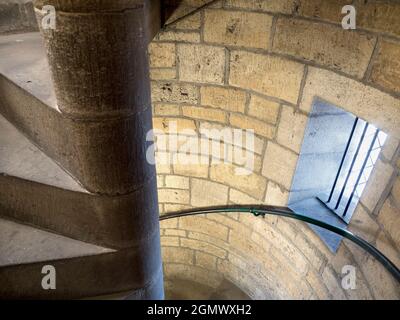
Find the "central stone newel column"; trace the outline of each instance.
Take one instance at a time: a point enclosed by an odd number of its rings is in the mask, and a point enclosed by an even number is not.
[[[61,164],[75,176],[89,192],[104,197],[110,197],[110,207],[121,197],[132,197],[135,209],[146,208],[142,213],[149,217],[140,216],[141,211],[131,215],[140,217],[126,238],[137,240],[130,247],[135,253],[135,270],[138,276],[137,298],[163,298],[158,215],[156,176],[155,167],[146,160],[146,152],[148,145],[146,135],[152,128],[151,101],[147,45],[150,37],[159,21],[151,22],[150,18],[158,7],[156,0],[35,0],[34,5],[45,41],[56,94],[58,107],[61,113],[68,121],[68,128],[74,149],[65,158],[70,160]],[[47,5],[53,6],[56,14],[55,29],[42,28],[41,21],[46,14],[40,10]],[[116,213],[115,219],[120,219]]]

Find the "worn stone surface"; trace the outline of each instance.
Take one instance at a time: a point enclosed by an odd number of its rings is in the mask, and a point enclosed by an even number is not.
[[[167,203],[176,203],[189,204],[189,193],[187,190],[167,189],[160,189],[158,192],[158,197],[160,202]]]
[[[3,267],[5,266],[23,264],[54,259],[55,260],[78,257],[84,255],[92,255],[113,252],[113,250],[85,243],[72,239],[28,226],[19,224],[8,220],[0,219],[0,235],[2,244],[1,249],[0,265]],[[39,246],[46,242],[46,251]]]
[[[284,106],[282,107],[281,116],[277,133],[277,142],[286,147],[292,150],[297,153],[299,153],[302,145],[304,133],[307,123],[308,117],[296,111],[292,107]]]
[[[262,173],[265,177],[272,179],[277,182],[281,184],[289,190],[292,179],[294,171],[297,161],[297,156],[293,153],[274,143],[269,142],[267,146],[266,152],[264,158]]]
[[[386,187],[389,183],[393,173],[393,168],[391,165],[380,160],[378,160],[375,165],[370,177],[370,178],[373,183],[367,185],[362,195],[360,200],[371,212],[375,212],[376,207]]]
[[[166,176],[165,177],[165,186],[168,188],[187,189],[189,188],[189,178],[187,177],[172,175],[168,175]]]
[[[175,80],[177,77],[177,73],[176,68],[160,68],[158,69],[154,69],[150,70],[150,79],[153,80]]]
[[[192,185],[191,189],[192,195],[191,204],[195,207],[202,207],[227,204],[228,198],[228,187],[224,185],[205,180],[196,179],[192,179]]]
[[[74,257],[38,261],[38,263],[30,263],[23,265],[13,265],[0,268],[0,278],[2,282],[0,289],[0,296],[4,299],[31,299],[35,297],[39,299],[74,299],[91,297],[115,293],[126,292],[130,299],[163,299],[162,272],[161,268],[153,268],[161,263],[159,256],[149,256],[145,262],[142,258],[147,250],[160,250],[159,245],[153,246],[147,244],[157,244],[153,241],[149,241],[139,249],[132,248],[125,250],[94,255],[89,253]],[[42,271],[43,264],[50,264],[57,270],[57,290],[43,290],[41,285],[43,276]],[[131,265],[137,265],[140,261],[148,272],[144,274],[135,272]],[[20,284],[16,289],[16,283]],[[98,272],[93,272],[94,268]]]
[[[171,68],[176,66],[175,43],[160,43],[154,42],[149,45],[150,68]]]
[[[27,0],[4,0],[0,5],[0,33],[21,32],[28,32],[37,31],[38,27],[33,7],[32,2]]]
[[[398,228],[400,221],[400,209],[398,208],[388,199],[384,204],[378,216],[378,220],[384,227],[394,241],[398,248],[400,245],[400,232]]]
[[[228,237],[228,228],[224,227],[217,223],[208,219],[199,217],[194,217],[190,218],[180,218],[179,222],[179,226],[184,229],[195,232],[204,233],[206,234],[211,233],[213,236],[222,240],[226,240]]]
[[[399,139],[393,136],[388,135],[386,140],[381,151],[381,155],[388,161],[392,160],[395,156],[397,151],[398,146],[399,148],[400,143]]]
[[[154,126],[166,132],[170,126],[170,121],[176,121],[181,129],[198,129],[203,126],[220,130],[227,125],[222,121],[233,120],[231,125],[239,128],[253,127],[265,135],[256,136],[256,164],[254,172],[248,176],[235,175],[236,165],[209,165],[158,164],[158,173],[161,213],[221,202],[254,204],[263,203],[285,206],[301,140],[302,130],[314,98],[318,96],[345,109],[383,129],[395,141],[399,139],[397,111],[399,99],[342,75],[356,75],[366,62],[354,63],[357,50],[351,51],[351,59],[346,62],[342,53],[350,49],[343,44],[341,35],[333,39],[338,46],[331,50],[326,45],[320,31],[340,28],[340,11],[335,11],[337,4],[318,1],[290,1],[227,0],[215,3],[213,7],[227,10],[206,10],[180,22],[158,35],[150,57],[157,66],[151,69],[154,120]],[[269,217],[258,219],[249,214],[228,213],[204,217],[179,224],[177,219],[162,222],[162,245],[168,248],[164,264],[168,290],[177,289],[182,278],[215,290],[222,285],[222,274],[241,288],[250,298],[263,299],[291,298],[302,299],[344,299],[399,298],[398,292],[381,265],[359,259],[359,252],[352,249],[351,255],[341,247],[337,254],[332,254],[317,235],[305,224],[283,218]],[[385,204],[381,212],[369,212],[370,203],[384,203],[386,199],[380,199],[383,189],[390,191],[387,174],[396,163],[396,142],[380,158],[388,169],[378,174],[377,182],[364,206],[365,212],[357,211],[349,228],[372,242],[395,262],[397,257],[395,219],[398,208],[395,186],[389,195],[390,205]],[[246,17],[273,16],[276,12],[278,21],[290,13],[314,19],[312,34],[317,34],[320,47],[302,50],[315,60],[306,60],[295,54],[267,54],[265,38],[258,38],[261,26]],[[10,94],[10,85],[0,95],[6,103],[0,104],[0,110],[30,136],[40,145],[61,146],[67,140],[53,132],[61,124],[56,113],[48,112],[37,102],[17,94],[15,99]],[[115,205],[107,207],[99,200],[73,208],[77,211],[95,211],[89,218],[102,226],[103,237],[86,233],[84,240],[121,246],[136,243],[125,233],[114,233],[113,228],[127,230],[138,227],[131,224],[137,220],[125,208],[135,206],[130,203],[116,205],[118,197],[112,197]],[[216,11],[225,17],[233,17],[240,20],[234,36],[219,33],[222,29],[215,28],[214,33],[202,34],[208,12]],[[340,269],[343,264],[354,264],[365,276],[357,274],[357,290],[345,293],[340,287]],[[381,78],[387,81],[384,85],[373,83],[375,87],[395,93],[390,87],[396,65],[388,53],[385,68],[377,67]],[[207,0],[168,0],[167,5],[178,5],[178,10],[172,14],[171,19],[204,4]],[[46,214],[55,206],[59,195],[44,193],[43,203],[51,203],[49,208],[38,207],[37,217]],[[71,208],[67,205],[57,223],[70,214],[73,219],[73,230],[79,230],[80,216],[72,214]],[[179,72],[181,65],[180,52],[173,52],[174,45],[191,47],[184,55],[187,62],[183,71]],[[331,71],[308,66],[308,75],[303,79],[304,64],[293,62],[293,58],[314,65],[320,64]],[[111,225],[116,211],[121,223],[104,230],[102,223]],[[217,62],[212,53],[224,49],[223,62]],[[48,128],[40,128],[43,119],[56,123]],[[354,37],[364,37],[366,30],[351,31]],[[296,28],[281,35],[294,34],[289,40],[300,35]],[[48,148],[44,152],[52,151],[52,157],[64,149]],[[227,25],[230,19],[215,19],[216,23]],[[235,53],[246,55],[246,59],[235,61]],[[212,72],[197,70],[196,61],[205,70],[209,67]],[[114,135],[115,129],[104,131],[104,136]],[[319,20],[333,22],[337,27],[331,24],[314,23]],[[388,20],[394,29],[396,25],[387,12]],[[377,46],[376,61],[382,60]],[[81,131],[86,136],[91,125]],[[300,111],[296,110],[300,92]],[[165,151],[158,151],[157,158],[162,157]],[[84,220],[81,227],[85,227],[91,222]],[[70,202],[87,200],[68,198]],[[388,25],[386,34],[393,34]],[[7,193],[8,179],[3,187]],[[371,76],[376,72],[372,63]],[[191,46],[208,48],[195,50]],[[23,208],[30,207],[28,201]],[[214,200],[213,195],[222,197]],[[42,139],[47,136],[53,140]]]
[[[54,85],[59,109],[70,116],[75,117],[95,118],[116,115],[126,115],[141,111],[149,105],[150,98],[146,35],[144,30],[145,20],[145,13],[142,8],[121,13],[112,12],[102,15],[83,15],[57,14],[57,29],[43,31],[48,54],[49,63],[54,81]],[[63,4],[59,3],[54,3],[56,10],[61,8]],[[37,11],[38,19],[42,19],[42,14]],[[85,28],[85,32],[80,32],[81,28]],[[123,27],[125,34],[120,34]],[[76,43],[80,44],[77,51]],[[70,12],[75,10],[69,7]],[[92,50],[93,45],[97,50]],[[52,5],[52,1],[46,3]],[[135,59],[130,58],[135,55]],[[79,72],[79,77],[75,76]]]
[[[222,84],[224,80],[225,60],[225,49],[209,46],[190,45],[182,44],[178,46],[177,51],[179,58],[179,79],[183,81],[209,83]]]
[[[264,192],[265,188],[265,178],[254,173],[252,173],[249,175],[237,175],[236,172],[237,167],[233,165],[227,164],[221,164],[219,165],[212,165],[210,169],[210,178],[216,181],[233,187],[244,191],[252,195],[257,198],[261,198]]]
[[[394,201],[398,208],[399,206],[400,208],[400,177],[398,176],[395,181],[391,192]]]
[[[373,218],[371,218],[364,208],[360,206],[358,206],[352,217],[351,224],[349,230],[362,237],[369,242],[373,242],[376,237],[379,230],[379,225],[375,222]]]
[[[225,6],[229,8],[239,8],[257,10],[265,11],[269,12],[291,14],[295,6],[295,2],[292,0],[274,0],[270,1],[258,0],[227,0]]]
[[[167,247],[178,247],[180,246],[179,237],[163,236],[161,238],[161,244],[162,248]]]
[[[164,0],[165,16],[167,23],[169,23],[177,19],[186,15],[197,8],[206,4],[207,4],[207,0]],[[218,1],[210,5],[209,7],[214,8],[221,8],[223,4]],[[183,22],[184,22],[188,19],[184,19]],[[193,23],[196,24],[196,22]]]
[[[173,169],[175,174],[183,175],[192,177],[207,178],[209,170],[209,161],[206,157],[199,155],[185,155],[179,154],[180,158],[173,164]]]
[[[288,201],[289,195],[288,191],[285,190],[277,184],[270,181],[268,183],[265,200],[265,203],[271,205],[282,206],[286,206]]]
[[[0,72],[2,76],[10,80],[15,84],[28,92],[50,107],[57,108],[56,98],[55,97],[54,88],[52,83],[44,45],[42,41],[40,33],[34,32],[27,33],[4,35],[0,37]],[[7,97],[12,89],[6,87],[3,82],[1,96]]]
[[[184,103],[188,103],[193,104],[197,103],[198,99],[198,93],[197,89],[194,85],[172,82],[152,82],[152,98],[153,102]]]
[[[194,119],[198,128],[221,129],[225,127],[213,110],[224,111],[230,126],[237,128],[254,128],[260,135],[256,137],[256,168],[251,175],[242,177],[235,174],[236,164],[212,164],[192,166],[175,165],[166,172],[191,176],[191,198],[193,206],[215,204],[225,201],[229,203],[287,205],[291,181],[302,142],[304,128],[314,99],[319,97],[370,122],[389,134],[390,139],[384,149],[376,176],[371,179],[371,197],[366,189],[365,194],[369,199],[356,212],[348,228],[376,245],[396,263],[396,244],[391,235],[393,229],[387,229],[394,216],[396,187],[389,194],[392,208],[384,206],[381,223],[375,215],[379,214],[379,204],[373,214],[369,211],[372,204],[384,203],[386,199],[381,199],[384,189],[389,193],[391,179],[386,179],[396,163],[395,155],[399,137],[397,112],[400,106],[396,94],[389,84],[381,85],[371,82],[378,90],[367,84],[364,73],[369,74],[379,57],[379,45],[374,55],[375,59],[368,68],[376,36],[381,36],[382,43],[389,42],[383,34],[370,34],[359,23],[356,31],[342,31],[340,25],[342,17],[341,8],[347,1],[281,1],[227,0],[216,9],[210,8],[201,13],[203,20],[185,21],[184,27],[185,35],[204,29],[204,38],[198,37],[196,46],[226,48],[224,81],[217,84],[193,84],[199,93],[194,102],[176,101],[181,107],[161,110],[168,116],[180,117],[185,109],[185,120]],[[359,271],[364,261],[352,258],[359,252],[350,252],[342,245],[334,255],[314,231],[305,224],[276,217],[257,219],[247,214],[228,213],[206,217],[215,223],[208,232],[207,222],[198,221],[191,231],[175,225],[165,231],[168,238],[179,237],[181,246],[195,251],[195,265],[167,263],[166,272],[172,275],[171,282],[177,281],[179,272],[216,286],[219,282],[214,276],[222,273],[241,286],[249,297],[261,299],[293,298],[306,299],[373,299],[379,297],[397,297],[392,281],[380,265],[370,265],[357,274],[357,290],[345,291],[341,288],[341,268],[343,264],[355,265]],[[264,49],[269,48],[265,38],[254,41],[265,24],[254,25],[247,17],[275,16],[276,26],[274,42],[283,50],[270,53]],[[389,82],[396,78],[391,76],[396,69],[393,57],[388,54],[387,70],[378,68]],[[222,199],[214,199],[192,183],[197,179],[210,190],[218,189]],[[228,239],[217,235],[217,227],[229,228]],[[177,80],[178,85],[202,81],[192,75],[192,80]],[[189,205],[165,203],[163,209],[168,205],[183,208]],[[176,246],[176,239],[167,239],[171,246]],[[315,45],[303,40],[315,37]],[[205,274],[210,274],[211,280],[204,280]],[[286,15],[292,13],[302,21]],[[387,13],[394,29],[396,24]],[[381,2],[384,13],[387,2]],[[176,43],[181,45],[183,40],[177,38]],[[394,34],[388,28],[385,34]],[[264,33],[271,35],[272,29]]]
[[[377,2],[367,2],[360,0],[356,0],[354,4],[356,8],[357,12],[357,25],[363,28],[374,31],[386,33],[395,36],[400,36],[400,22],[398,18],[400,14],[400,5],[397,1]]]
[[[223,111],[210,108],[204,108],[196,106],[183,106],[182,108],[182,112],[183,116],[186,116],[191,118],[210,121],[214,121],[224,123],[226,122],[226,115]]]
[[[194,120],[190,119],[184,119],[177,117],[155,117],[152,119],[153,121],[154,130],[155,129],[162,131],[166,134],[168,133],[170,129],[177,130],[179,134],[180,133],[183,134],[184,130],[195,130],[196,126]]]
[[[372,69],[370,79],[371,82],[389,90],[400,93],[400,64],[399,59],[396,58],[400,56],[400,42],[382,41],[380,44],[378,54],[372,65]]]
[[[159,104],[155,104],[153,110],[154,117],[155,116],[179,116],[181,113],[180,109],[181,110],[179,105],[173,104],[165,104],[161,103]]]
[[[201,101],[202,105],[205,105],[230,111],[239,112],[244,112],[246,99],[246,93],[238,89],[232,88],[216,87],[212,87],[204,86],[200,88]]]
[[[297,102],[302,77],[304,68],[301,64],[278,57],[258,54],[242,51],[232,51],[230,62],[230,74],[229,83],[240,88],[253,90],[266,95],[276,97],[289,102],[293,103]]]
[[[165,32],[161,32],[158,36],[158,40],[163,41],[170,41],[186,43],[199,43],[200,41],[200,33],[195,31],[163,31]]]
[[[368,300],[373,299],[373,296],[366,279],[362,272],[356,272],[356,288],[352,290],[345,290],[345,294],[349,300]],[[339,281],[341,281],[343,268],[348,265],[355,265],[356,262],[354,260],[351,253],[346,246],[342,245],[338,250],[335,257],[331,261],[332,267],[336,273],[339,277]]]
[[[83,241],[116,248],[122,248],[135,245],[147,233],[151,234],[156,232],[158,224],[157,209],[157,195],[150,192],[157,187],[154,179],[140,190],[125,196],[111,197],[75,192],[28,181],[14,177],[0,175],[1,208],[0,213],[4,216],[31,224]],[[139,228],[142,232],[132,232],[135,228]],[[143,207],[140,201],[146,201],[147,205]],[[68,219],[68,224],[64,223]]]
[[[32,199],[24,199],[25,206],[16,205],[11,192],[7,203],[10,213],[26,221],[31,221],[47,228],[88,241],[107,243],[117,248],[132,248],[134,264],[134,289],[143,289],[143,296],[136,294],[136,298],[162,297],[162,279],[155,166],[148,162],[145,155],[147,147],[146,136],[152,127],[149,70],[147,46],[154,24],[148,24],[150,16],[155,19],[158,13],[156,3],[135,7],[135,1],[98,3],[61,1],[56,0],[45,2],[55,7],[57,14],[57,28],[53,30],[42,30],[53,79],[58,109],[50,110],[47,106],[41,105],[42,115],[49,115],[44,125],[33,127],[29,117],[39,120],[36,111],[25,111],[28,117],[21,117],[22,112],[8,112],[14,122],[27,131],[38,130],[29,135],[78,180],[91,194],[82,194],[69,193],[64,190],[48,190],[48,186],[36,185],[30,182],[22,181],[19,186],[29,192],[29,188],[46,191],[34,198],[42,198],[41,205],[31,206],[41,212],[34,216],[28,208]],[[146,296],[147,285],[152,282],[157,289]],[[65,210],[62,216],[59,209],[53,210],[55,202]],[[9,97],[6,101],[11,107],[17,98]],[[40,9],[44,2],[35,1],[35,6]],[[53,191],[65,201],[51,197]],[[43,14],[40,10],[35,10],[40,20]],[[148,250],[153,251],[152,255],[147,254]],[[16,187],[14,193],[21,191]]]
[[[398,284],[392,280],[394,280],[391,274],[389,274],[387,270],[383,268],[379,262],[367,255],[363,255],[359,260],[358,264],[363,272],[364,275],[369,284],[371,290],[374,295],[375,299],[383,300],[394,299],[399,299],[400,294]]]
[[[248,114],[254,117],[272,124],[275,124],[277,120],[279,112],[279,103],[272,101],[264,99],[256,95],[252,95],[249,105]]]
[[[187,18],[180,21],[177,21],[173,27],[174,29],[183,30],[199,30],[201,25],[201,17],[200,13],[198,13],[187,17]]]
[[[260,201],[244,193],[237,190],[231,188],[229,194],[229,201],[238,204],[255,204],[260,203]]]
[[[322,274],[322,277],[324,282],[327,287],[329,292],[334,299],[337,300],[346,300],[346,297],[334,270],[327,266],[324,270]]]
[[[266,138],[272,138],[274,135],[275,131],[275,127],[257,119],[245,116],[246,115],[231,114],[229,118],[229,121],[232,126],[237,127],[244,129],[250,129],[254,130],[255,134],[262,136]]]
[[[170,247],[166,246],[162,248],[162,253],[163,261],[166,263],[174,263],[189,264],[193,264],[194,262],[194,254],[193,250],[185,248],[175,247]]]
[[[188,239],[184,238],[186,239],[181,239],[181,246],[194,249],[199,251],[208,253],[220,258],[225,258],[226,254],[227,254],[226,250],[224,250],[210,243],[200,241],[191,239]]]
[[[145,156],[141,147],[132,141],[131,148],[122,140],[121,135],[128,136],[133,134],[144,138],[151,123],[150,119],[151,113],[150,106],[145,112],[126,119],[117,119],[105,122],[95,122],[77,121],[64,117],[57,111],[45,105],[5,79],[1,77],[1,109],[3,114],[38,145],[50,156],[76,177],[89,191],[97,193],[107,193],[111,194],[128,193],[134,190],[135,186],[143,182],[138,175],[144,174],[143,178],[146,179],[155,174],[150,170],[147,174],[136,166],[131,168],[133,154]],[[147,161],[142,164],[148,166]],[[45,120],[47,125],[42,125]],[[108,145],[110,149],[103,147]],[[117,148],[118,144],[122,148]]]
[[[18,177],[22,179],[28,180],[59,188],[84,193],[88,192],[84,188],[40,150],[40,149],[33,144],[9,122],[5,118],[0,115],[0,174]]]

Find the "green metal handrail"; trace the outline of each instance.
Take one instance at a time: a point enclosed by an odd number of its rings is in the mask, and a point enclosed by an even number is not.
[[[306,222],[323,228],[340,235],[350,240],[372,255],[393,275],[396,280],[400,283],[400,271],[392,261],[387,258],[384,254],[368,242],[349,231],[329,224],[322,221],[293,212],[292,210],[286,207],[279,207],[264,205],[227,205],[225,206],[218,206],[198,208],[191,209],[167,213],[161,216],[160,217],[160,221],[174,218],[204,214],[229,213],[251,213],[257,217],[260,216],[265,217],[265,215],[274,215],[286,217]]]

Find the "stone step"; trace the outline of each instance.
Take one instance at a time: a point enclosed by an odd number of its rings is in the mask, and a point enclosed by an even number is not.
[[[43,41],[38,31],[30,33],[5,35],[0,36],[0,113],[30,140],[51,158],[59,163],[62,146],[66,147],[66,139],[61,138],[67,135],[62,125],[62,117],[57,109],[56,101]],[[8,135],[13,130],[8,125]],[[3,135],[2,144],[4,139],[8,139],[7,135]]]
[[[17,177],[22,179],[77,192],[87,192],[84,188],[79,185],[75,180],[31,142],[8,121],[4,117],[0,115],[0,174],[10,176]]]
[[[75,240],[26,225],[0,218],[0,299],[56,299],[81,298],[107,295],[121,292],[125,292],[124,297],[136,297],[143,292],[134,290],[152,282],[135,273],[136,254],[134,249],[118,251]],[[55,289],[43,289],[42,284],[43,277],[50,274],[46,266],[54,267],[55,273]]]
[[[0,267],[21,265],[22,264],[28,264],[45,261],[58,260],[74,258],[85,256],[94,255],[110,252],[114,252],[115,250],[110,249],[79,241],[63,236],[12,221],[0,218]]]
[[[54,90],[52,83],[43,40],[39,32],[24,33],[5,35],[0,36],[0,74],[11,82],[23,89],[51,108],[56,108],[56,100]]]
[[[138,242],[137,235],[132,235],[131,231],[135,225],[145,224],[146,214],[155,209],[150,205],[145,208],[139,208],[135,200],[138,195],[144,199],[148,199],[148,203],[154,203],[151,192],[146,192],[146,188],[128,195],[109,197],[89,193],[67,173],[31,142],[9,122],[0,115],[0,216],[9,218],[62,234],[75,239],[115,248],[126,248]],[[156,183],[155,179],[149,183],[149,189],[152,183]],[[155,216],[154,223],[158,222]]]

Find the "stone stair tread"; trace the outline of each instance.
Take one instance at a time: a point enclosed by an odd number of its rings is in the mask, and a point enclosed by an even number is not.
[[[68,190],[87,193],[87,191],[67,173],[37,147],[33,144],[9,122],[0,114],[0,174],[12,176]]]
[[[30,226],[21,224],[0,218],[0,267],[13,265],[28,264],[38,262],[49,261],[96,255],[105,253],[114,252],[114,250],[83,242],[35,228]]]
[[[39,32],[31,32],[18,34],[4,35],[0,36],[0,74],[4,76],[49,106],[53,108],[57,109],[57,105],[55,95],[45,51],[44,43]]]

